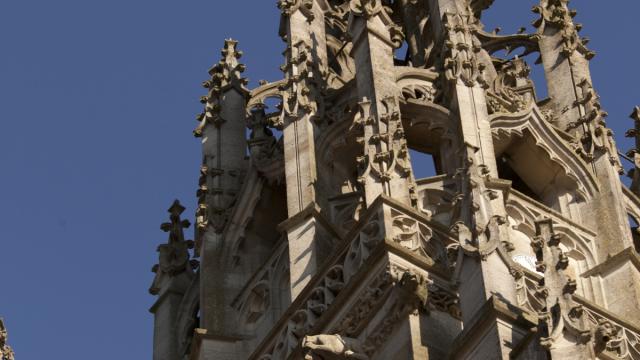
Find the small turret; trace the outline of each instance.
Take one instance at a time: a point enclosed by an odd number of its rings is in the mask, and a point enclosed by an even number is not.
[[[149,311],[154,314],[156,331],[154,335],[154,360],[170,360],[177,359],[177,347],[176,328],[175,324],[181,299],[192,280],[194,275],[194,270],[198,265],[198,260],[190,260],[189,249],[194,248],[194,242],[190,240],[185,240],[183,230],[190,226],[189,220],[181,220],[181,215],[185,209],[177,199],[168,210],[170,214],[170,221],[162,224],[161,229],[169,234],[168,242],[158,246],[159,258],[159,263],[155,265],[152,270],[156,274],[149,291],[152,295],[159,295],[156,302]]]

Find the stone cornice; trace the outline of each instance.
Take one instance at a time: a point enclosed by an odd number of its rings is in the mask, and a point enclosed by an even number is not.
[[[483,336],[487,327],[498,319],[501,319],[511,324],[517,325],[521,328],[526,330],[535,329],[538,324],[538,319],[537,315],[533,314],[494,295],[492,295],[469,322],[465,329],[460,333],[454,341],[451,347],[452,351],[448,358],[456,358],[456,355],[470,347]],[[525,337],[524,341],[530,340]]]
[[[640,257],[633,248],[630,247],[617,254],[608,258],[600,264],[587,271],[580,276],[584,277],[601,276],[605,276],[609,274],[613,271],[618,269],[623,265],[630,262],[640,273]]]
[[[637,333],[640,333],[640,324],[636,324],[624,319],[602,307],[598,305],[593,303],[585,298],[574,294],[573,297],[576,302],[595,312],[600,314],[605,317]]]
[[[190,354],[189,358],[192,360],[200,359],[200,350],[202,347],[203,340],[215,340],[227,342],[232,343],[239,342],[244,340],[244,338],[225,335],[221,335],[212,333],[208,333],[206,329],[198,328],[194,330],[194,335]]]
[[[342,236],[340,236],[338,231],[334,227],[332,223],[324,216],[319,205],[314,202],[309,204],[306,208],[293,216],[282,222],[278,225],[277,230],[282,233],[287,233],[292,228],[312,217],[323,226],[325,230],[329,231],[334,239],[335,239],[334,244],[343,242]]]

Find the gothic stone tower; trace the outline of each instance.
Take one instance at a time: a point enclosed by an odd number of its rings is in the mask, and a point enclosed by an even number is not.
[[[640,359],[640,264],[637,229],[630,226],[630,219],[640,220],[640,171],[633,171],[631,189],[622,185],[620,157],[590,76],[589,60],[593,57],[565,0],[543,0],[535,7],[537,32],[506,35],[485,31],[480,19],[493,0],[279,0],[282,15],[280,34],[286,45],[283,80],[248,89],[236,41],[226,40],[220,61],[211,68],[196,135],[203,141],[194,242],[186,241],[182,230],[191,224],[180,217],[184,209],[177,202],[169,209],[171,221],[161,226],[169,235],[169,243],[159,246],[160,260],[151,292],[159,296],[151,310],[155,316],[154,360],[418,359]],[[525,58],[536,53],[545,74],[549,98],[538,99]],[[420,179],[414,173],[422,154],[431,154],[437,176]],[[640,137],[640,109],[634,111],[636,128],[627,135]],[[640,167],[640,157],[635,150],[626,155]],[[402,59],[393,57],[399,47],[407,51]],[[279,107],[268,109],[269,99],[278,99]]]

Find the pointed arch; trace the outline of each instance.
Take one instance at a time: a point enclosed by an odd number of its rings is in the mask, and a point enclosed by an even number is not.
[[[537,106],[533,105],[530,109],[517,113],[508,114],[500,113],[493,115],[490,119],[497,155],[505,150],[506,144],[515,137],[522,138],[526,136],[531,136],[535,142],[536,146],[544,151],[552,162],[560,166],[566,175],[576,183],[579,194],[585,198],[592,198],[598,190],[598,184],[587,163],[580,158],[576,156],[567,138],[547,122]]]

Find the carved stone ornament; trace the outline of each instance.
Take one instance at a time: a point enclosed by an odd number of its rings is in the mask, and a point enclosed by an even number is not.
[[[322,116],[319,88],[315,77],[318,73],[317,64],[314,62],[312,49],[310,45],[301,40],[291,46],[288,50],[289,56],[286,64],[280,68],[287,76],[286,82],[278,86],[283,98],[282,105],[283,107],[282,116],[297,118],[302,115],[308,114],[320,119]]]
[[[279,0],[277,4],[278,8],[282,11],[283,16],[289,16],[293,15],[296,11],[300,10],[311,22],[314,17],[312,10],[314,5],[314,0]]]
[[[528,78],[531,70],[523,59],[517,58],[513,60],[505,62],[498,67],[498,75],[490,89],[487,92],[487,104],[490,113],[515,113],[525,110],[532,105],[534,100],[533,93],[533,82]]]
[[[302,342],[302,347],[305,354],[304,360],[340,360],[344,359],[365,360],[369,360],[369,357],[365,354],[361,343],[356,339],[340,336],[342,335],[315,335],[311,336],[305,336]]]
[[[602,109],[599,95],[596,93],[590,80],[585,78],[578,83],[578,89],[581,97],[574,103],[579,109],[581,116],[575,123],[570,123],[569,128],[582,128],[583,135],[580,141],[581,145],[576,147],[576,152],[580,155],[587,161],[593,161],[597,150],[603,151],[607,153],[610,161],[619,174],[623,174],[624,170],[619,160],[617,147],[611,129],[607,128],[605,119],[609,114]]]
[[[445,58],[444,64],[446,79],[450,81],[455,81],[460,80],[467,86],[472,87],[478,84],[484,88],[489,86],[484,75],[484,71],[487,65],[480,62],[476,54],[481,51],[482,47],[480,42],[475,34],[480,26],[478,20],[468,11],[464,12],[449,12],[444,15],[444,22],[446,31],[445,48],[444,50]]]
[[[194,136],[199,137],[203,136],[204,127],[208,124],[212,124],[219,128],[225,121],[220,115],[221,109],[221,98],[224,92],[230,89],[234,89],[246,97],[249,97],[249,91],[246,87],[248,80],[240,75],[246,70],[246,66],[238,62],[243,53],[237,49],[238,42],[232,39],[227,39],[221,52],[222,56],[221,60],[209,70],[211,78],[203,83],[203,87],[209,90],[207,95],[202,97],[201,102],[205,105],[204,112],[198,115],[197,119],[200,123],[198,127],[194,130]]]
[[[589,50],[586,46],[588,39],[579,37],[578,31],[583,27],[579,24],[574,24],[573,19],[578,13],[574,10],[570,10],[568,7],[569,0],[542,0],[539,6],[534,6],[533,11],[535,13],[540,14],[540,19],[534,22],[534,26],[542,29],[548,25],[558,28],[562,32],[563,46],[562,53],[568,58],[576,51],[584,55],[587,60],[591,59],[595,56],[594,52]]]
[[[187,219],[183,220],[179,217],[185,209],[176,199],[168,211],[170,214],[170,222],[161,224],[161,229],[169,234],[169,238],[167,243],[158,246],[159,258],[159,264],[154,266],[153,270],[156,274],[149,292],[154,295],[158,294],[162,291],[163,278],[176,276],[186,271],[190,271],[198,265],[196,260],[189,261],[190,256],[189,249],[195,248],[193,240],[185,240],[183,230],[191,225]]]
[[[586,343],[592,340],[592,333],[582,306],[574,302],[572,297],[576,290],[576,282],[568,276],[565,270],[567,266],[566,256],[560,246],[560,237],[553,231],[553,222],[549,219],[541,219],[536,222],[536,237],[532,243],[538,262],[538,271],[544,272],[544,277],[540,284],[541,289],[540,295],[545,301],[545,307],[539,314],[540,318],[541,346],[552,351],[552,356],[560,356],[559,350],[554,345],[565,336],[571,336],[576,338],[578,343]],[[584,349],[584,358],[592,358],[590,352]]]
[[[358,181],[364,188],[370,183],[382,184],[385,195],[392,197],[399,197],[405,194],[392,193],[392,188],[399,188],[387,185],[397,181],[406,181],[405,187],[408,191],[412,207],[417,204],[416,188],[409,156],[409,152],[402,123],[398,100],[392,96],[382,100],[377,106],[379,117],[374,116],[371,111],[372,103],[366,99],[359,103],[360,109],[354,121],[354,126],[362,136],[356,140],[364,147],[364,156],[357,158],[359,174]]]
[[[593,332],[594,349],[596,354],[600,354],[606,352],[618,359],[629,359],[631,360],[640,359],[640,334],[637,329],[631,329],[610,318],[607,314],[601,313],[590,307],[584,305],[583,309],[584,315],[590,324]]]
[[[357,16],[363,16],[368,18],[376,15],[381,12],[384,8],[381,0],[350,0],[350,9],[353,14]]]

